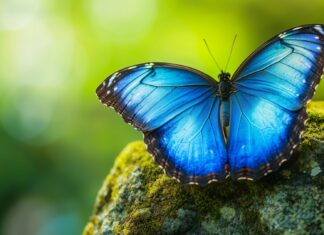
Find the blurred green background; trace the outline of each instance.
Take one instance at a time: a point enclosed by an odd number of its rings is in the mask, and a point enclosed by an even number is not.
[[[216,77],[217,71],[201,39],[206,38],[219,63],[224,67],[234,35],[238,33],[238,37],[229,69],[232,74],[240,63],[260,44],[274,35],[291,27],[309,23],[324,23],[324,0],[299,1],[295,0],[280,1],[236,0],[219,1],[211,0],[94,0],[0,0],[0,168],[0,233],[7,235],[29,235],[80,234],[91,212],[96,194],[105,176],[112,166],[115,157],[128,142],[142,138],[140,134],[124,123],[116,113],[100,104],[95,94],[95,89],[106,76],[123,67],[143,62],[157,61],[178,63],[196,68]],[[324,83],[321,83],[315,99],[324,99]]]

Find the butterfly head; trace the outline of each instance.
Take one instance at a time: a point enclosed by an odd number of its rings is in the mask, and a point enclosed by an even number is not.
[[[231,77],[230,73],[222,71],[221,72],[218,76],[218,77],[220,80],[221,81],[229,81],[230,79],[230,75]]]

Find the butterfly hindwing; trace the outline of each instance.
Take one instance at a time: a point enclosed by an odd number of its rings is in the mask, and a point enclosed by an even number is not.
[[[231,169],[231,173],[234,178],[248,178],[255,179],[275,169],[291,155],[292,151],[300,141],[300,133],[305,129],[304,122],[307,117],[305,110],[305,105],[312,97],[323,73],[324,61],[324,31],[322,25],[309,25],[299,27],[280,34],[267,42],[245,60],[233,77],[233,85],[236,91],[230,98],[231,111],[228,150],[228,156]]]
[[[169,176],[177,178],[183,183],[196,183],[203,185],[214,180],[223,180],[226,173],[224,167],[227,159],[225,145],[221,131],[219,116],[220,98],[211,95],[200,103],[193,106],[162,127],[150,133],[146,134],[145,141],[148,145],[150,151],[156,158],[160,165],[164,166]]]
[[[185,183],[194,183],[205,184],[209,181],[223,179],[225,176],[226,152],[224,140],[220,125],[219,116],[220,100],[217,94],[217,82],[205,74],[190,68],[178,65],[162,63],[148,63],[134,66],[121,70],[107,78],[97,89],[97,94],[102,103],[112,107],[121,114],[125,121],[144,133],[146,143],[157,163],[163,167],[168,175],[176,178]]]
[[[230,97],[231,112],[229,137],[228,146],[228,152],[229,164],[231,168],[231,174],[234,179],[257,179],[270,172],[275,170],[291,155],[291,151],[296,147],[300,139],[300,133],[305,129],[304,121],[306,117],[306,112],[304,107],[299,111],[291,111],[283,108],[267,100],[254,95],[247,94],[243,92],[237,92]]]

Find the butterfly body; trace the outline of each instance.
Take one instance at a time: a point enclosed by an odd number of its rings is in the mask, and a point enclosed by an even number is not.
[[[230,176],[234,179],[258,179],[279,168],[283,162],[287,161],[300,141],[307,117],[305,105],[312,97],[323,74],[324,64],[324,25],[305,25],[287,31],[277,35],[265,43],[247,58],[232,76],[227,72],[221,72],[217,81],[208,75],[189,67],[167,63],[148,63],[135,65],[118,71],[107,78],[97,89],[97,95],[102,103],[115,109],[123,117],[125,121],[144,133],[144,140],[156,163],[164,169],[168,176],[175,178],[183,184],[195,184],[204,185],[213,181],[221,181]]]
[[[229,96],[234,92],[235,92],[235,90],[230,79],[230,73],[222,71],[218,76],[218,77],[220,80],[218,87],[219,94],[221,98],[222,101],[224,101],[228,100]]]

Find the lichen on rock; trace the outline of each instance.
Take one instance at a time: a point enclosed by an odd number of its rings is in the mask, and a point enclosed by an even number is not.
[[[141,141],[135,142],[128,145],[117,158],[115,164],[98,194],[93,214],[82,235],[133,234],[324,234],[324,128],[324,102],[312,102],[308,108],[309,120],[307,124],[307,130],[303,136],[303,140],[290,160],[282,166],[280,170],[265,177],[257,182],[228,180],[222,183],[211,183],[207,187],[191,186],[182,186],[176,181],[167,177],[159,167],[155,165],[153,159],[146,150],[145,144]]]

